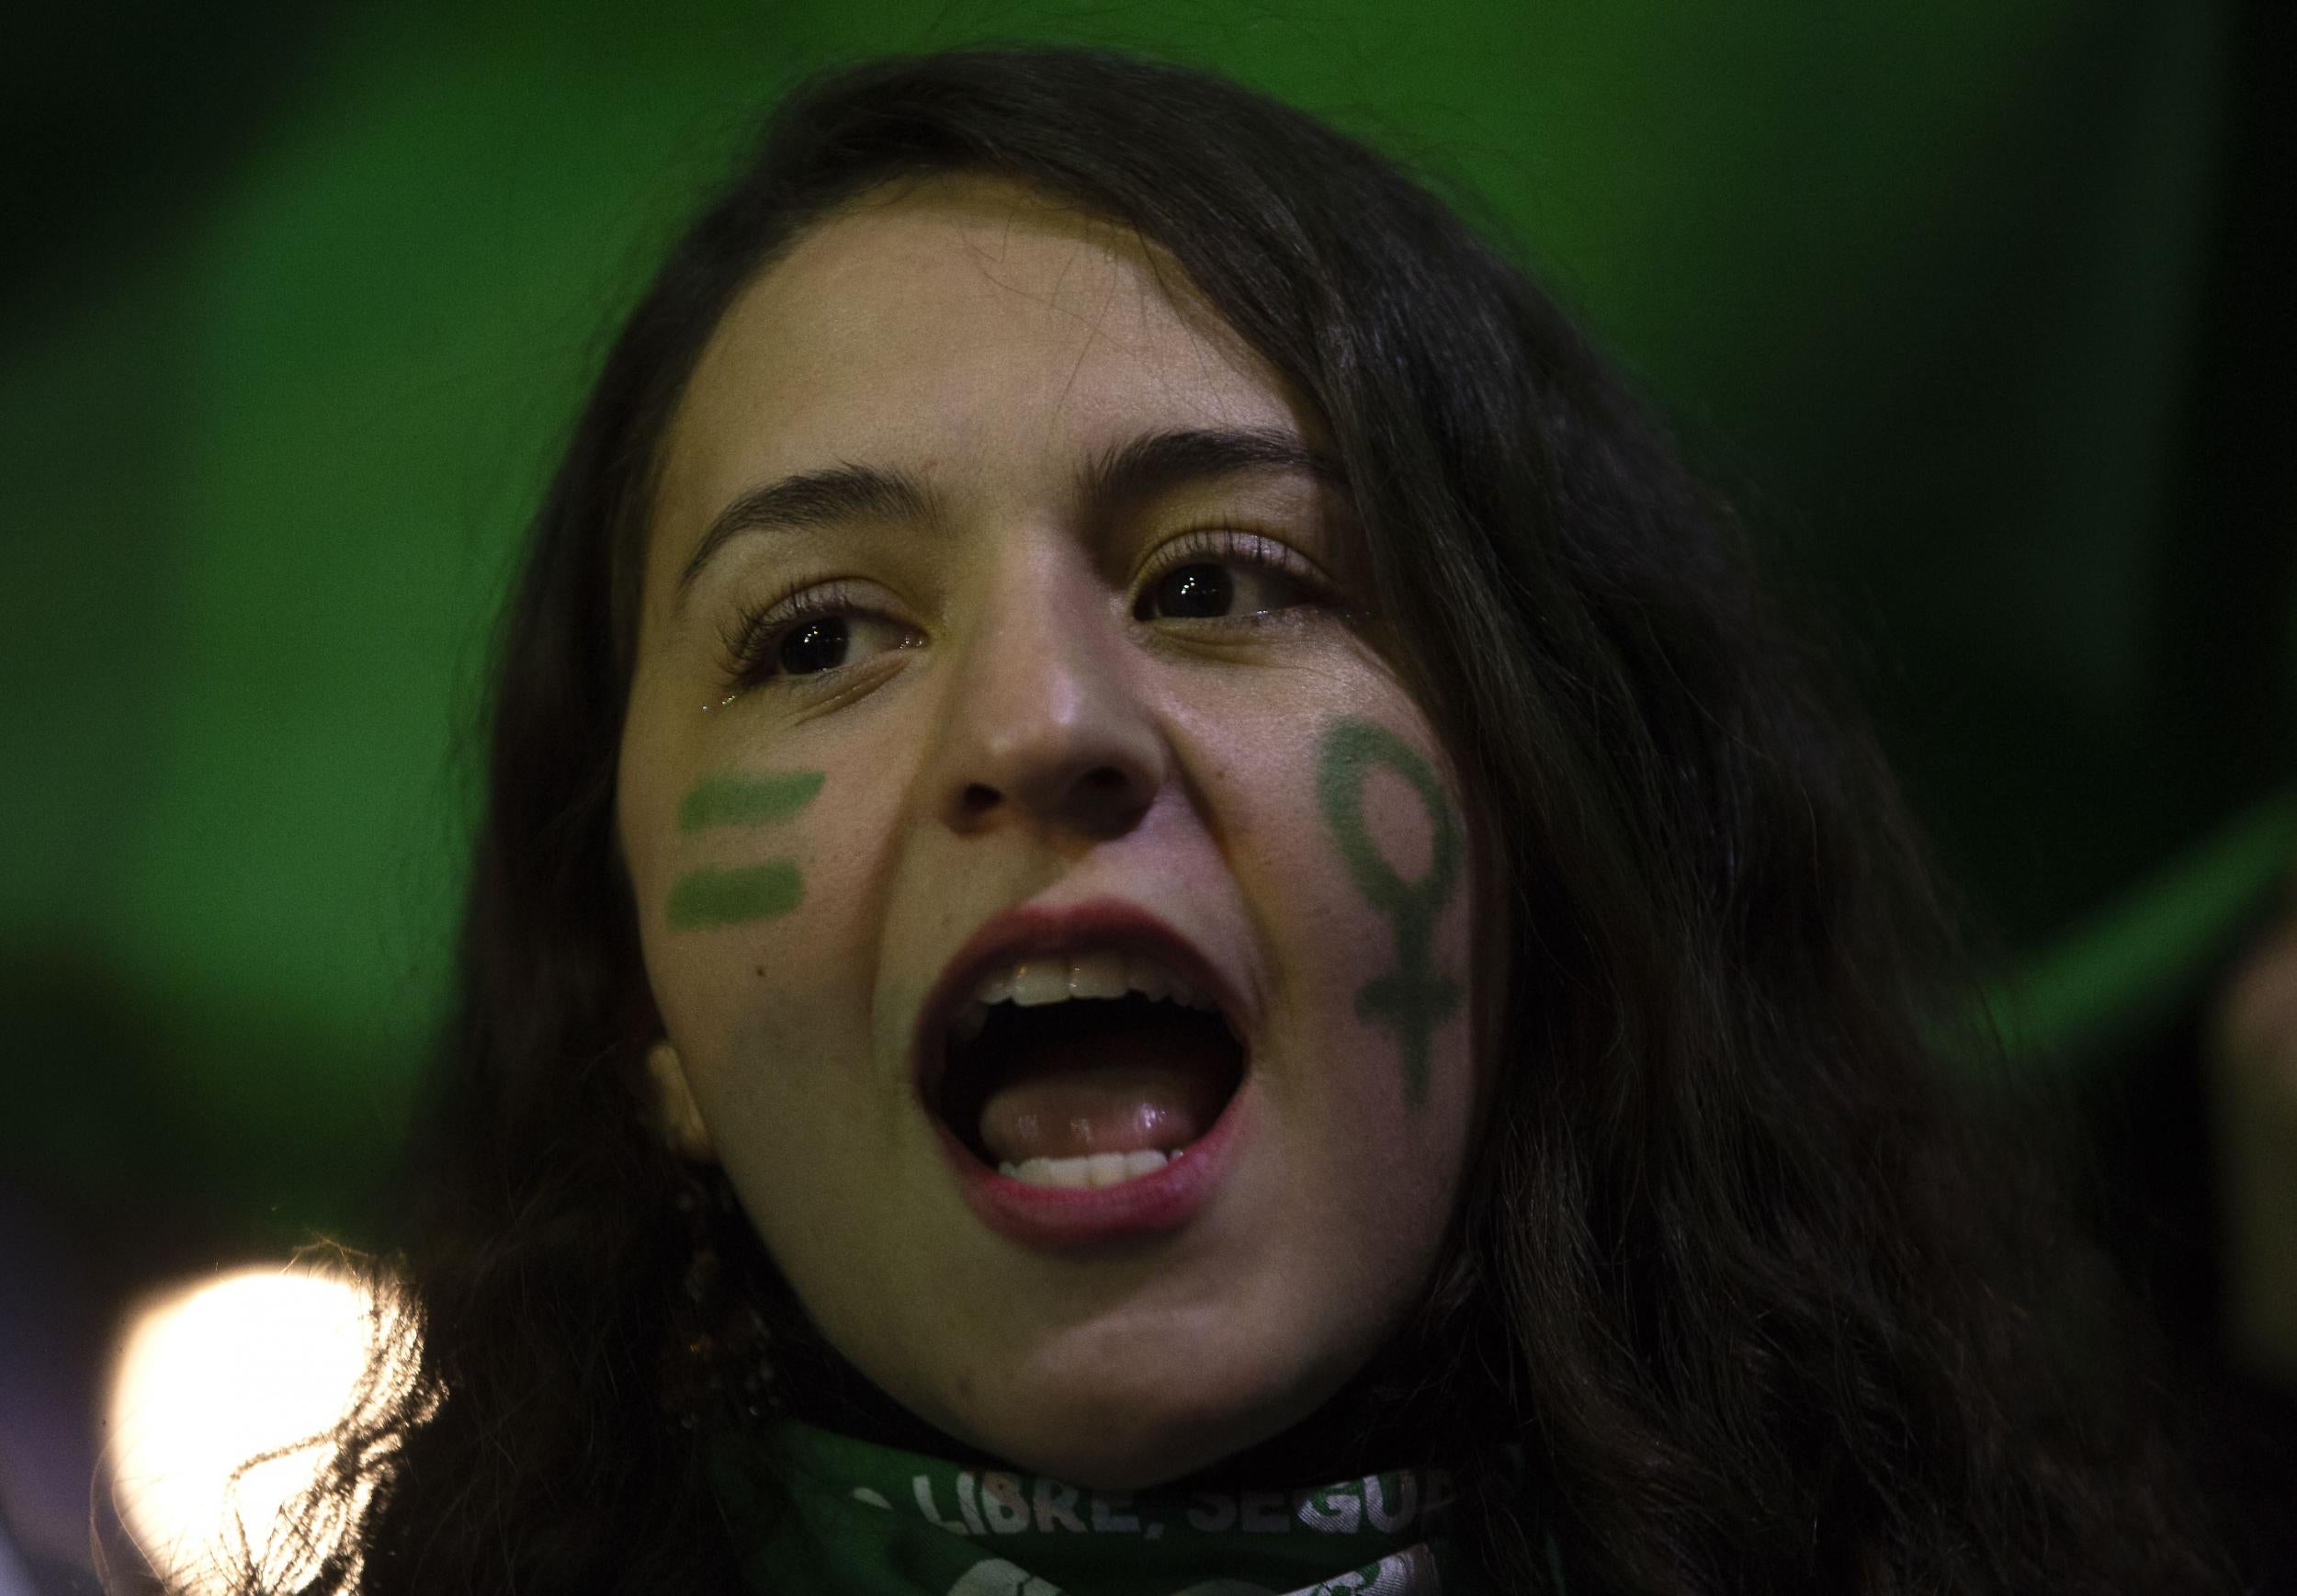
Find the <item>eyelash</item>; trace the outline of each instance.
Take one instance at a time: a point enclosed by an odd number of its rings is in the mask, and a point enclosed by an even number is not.
[[[806,623],[825,617],[856,616],[889,619],[854,600],[852,583],[842,579],[785,595],[741,612],[724,633],[726,686],[730,692],[786,678],[771,666],[785,640]],[[1279,577],[1301,589],[1312,603],[1334,603],[1333,591],[1320,572],[1302,555],[1275,538],[1229,528],[1210,528],[1184,534],[1166,545],[1140,583],[1144,594],[1173,572],[1192,564],[1239,564]],[[1284,616],[1282,608],[1230,617],[1172,617],[1215,627],[1254,627],[1278,621]],[[832,679],[848,667],[837,666],[793,679],[807,684]]]

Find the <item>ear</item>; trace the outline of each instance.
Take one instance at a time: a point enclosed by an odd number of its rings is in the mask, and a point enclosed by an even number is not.
[[[714,1145],[691,1092],[680,1057],[667,1038],[657,1040],[647,1052],[646,1067],[653,1096],[656,1126],[667,1143],[683,1157],[697,1162],[711,1163],[718,1161]]]

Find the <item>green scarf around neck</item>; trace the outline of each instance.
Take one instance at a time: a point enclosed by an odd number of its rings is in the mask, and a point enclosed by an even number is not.
[[[1488,1589],[1448,1560],[1442,1532],[1452,1483],[1443,1469],[1406,1469],[1296,1489],[1170,1488],[1126,1492],[1088,1490],[1024,1473],[971,1466],[852,1438],[787,1418],[740,1438],[723,1437],[713,1452],[712,1480],[735,1536],[748,1591],[764,1596],[1486,1596]]]

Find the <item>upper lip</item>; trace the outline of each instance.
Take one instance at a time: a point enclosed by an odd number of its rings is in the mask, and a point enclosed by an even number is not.
[[[945,1066],[945,1044],[955,1018],[989,973],[1026,957],[1107,951],[1132,953],[1156,958],[1210,996],[1239,1040],[1244,1035],[1242,1005],[1232,980],[1191,942],[1152,911],[1124,900],[1103,898],[1063,906],[1024,904],[1002,911],[983,923],[951,957],[921,1008],[912,1042],[912,1057],[919,1083],[931,1103]]]

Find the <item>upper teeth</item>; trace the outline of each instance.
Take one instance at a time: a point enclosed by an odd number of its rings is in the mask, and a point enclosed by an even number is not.
[[[1036,1006],[1085,998],[1113,999],[1133,992],[1207,1012],[1217,1010],[1214,1001],[1163,965],[1145,956],[1106,952],[1074,956],[1040,956],[1029,957],[988,974],[953,1023],[953,1036],[965,1042],[980,1034],[991,1004],[1009,1002],[1018,1006]]]

